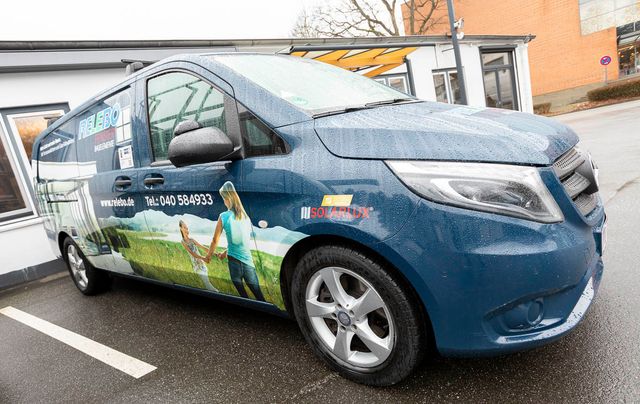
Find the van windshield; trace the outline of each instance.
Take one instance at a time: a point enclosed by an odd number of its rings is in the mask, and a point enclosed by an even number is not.
[[[297,107],[313,114],[336,110],[343,110],[347,108],[371,106],[371,104],[410,100],[414,98],[369,78],[329,64],[293,56],[279,55],[237,54],[235,55],[214,55],[210,57],[214,60],[225,65],[263,88]]]

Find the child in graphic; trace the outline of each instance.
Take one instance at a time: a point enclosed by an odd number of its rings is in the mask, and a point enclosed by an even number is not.
[[[209,279],[207,266],[204,261],[205,257],[201,256],[198,247],[206,251],[206,248],[195,240],[189,237],[189,231],[188,227],[184,221],[180,220],[179,222],[179,226],[182,237],[182,241],[181,242],[183,246],[189,254],[194,272],[199,275],[206,287],[206,289],[210,291],[219,292],[211,283]]]
[[[265,300],[260,287],[250,248],[251,242],[252,224],[242,204],[233,184],[228,181],[223,184],[219,191],[228,210],[219,215],[211,244],[205,261],[209,262],[218,244],[223,229],[228,243],[227,250],[215,255],[220,259],[228,258],[228,263],[231,279],[240,296],[248,298],[243,282],[245,282],[257,300],[263,301]]]

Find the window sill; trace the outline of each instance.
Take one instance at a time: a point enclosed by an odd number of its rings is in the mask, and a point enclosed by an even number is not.
[[[0,222],[0,233],[10,231],[21,228],[35,225],[43,223],[43,218],[33,215],[26,217],[22,218],[11,221],[4,222]]]

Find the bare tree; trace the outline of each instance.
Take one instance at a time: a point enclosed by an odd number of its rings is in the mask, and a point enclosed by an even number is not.
[[[437,12],[447,6],[444,0],[335,0],[325,5],[318,6],[309,13],[305,10],[301,13],[291,33],[297,37],[337,37],[360,36],[400,36],[402,32],[400,24],[405,24],[408,35],[423,34],[443,21],[444,13]],[[403,4],[405,9],[402,17],[403,21],[399,21],[396,17],[401,11]]]
[[[291,32],[292,37],[309,38],[316,37],[318,36],[313,21],[313,17],[305,8],[297,18],[296,24]]]

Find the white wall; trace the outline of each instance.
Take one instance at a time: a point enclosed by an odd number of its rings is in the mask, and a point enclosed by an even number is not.
[[[123,68],[117,69],[77,70],[63,71],[18,73],[0,74],[0,108],[27,106],[41,104],[67,102],[73,108],[100,92],[117,83],[126,76]]]
[[[533,104],[530,69],[528,54],[528,44],[519,45],[514,53],[515,59],[515,65],[518,88],[521,105],[521,111],[526,112],[533,113]]]
[[[41,218],[34,218],[7,225],[0,226],[0,243],[2,254],[2,265],[0,265],[0,275],[50,261],[56,258],[44,230]]]

